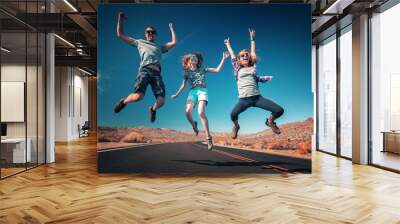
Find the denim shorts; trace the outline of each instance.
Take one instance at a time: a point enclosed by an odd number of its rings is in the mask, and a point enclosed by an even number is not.
[[[165,86],[161,76],[161,69],[160,65],[154,64],[151,64],[141,67],[135,81],[134,86],[133,92],[135,93],[139,92],[145,94],[147,86],[150,85],[152,89],[153,93],[156,98],[159,96],[165,98]]]
[[[200,101],[204,101],[208,102],[208,92],[206,88],[194,88],[190,90],[187,100],[187,103],[194,103],[194,105],[198,105],[196,104]]]

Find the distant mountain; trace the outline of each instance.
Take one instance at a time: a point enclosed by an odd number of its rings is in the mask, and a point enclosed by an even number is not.
[[[118,142],[141,143],[150,143],[148,142],[157,143],[175,142],[186,141],[199,141],[204,140],[204,134],[200,132],[199,136],[195,136],[194,132],[188,131],[179,131],[171,129],[165,128],[151,128],[143,126],[139,126],[137,127],[124,128],[102,127],[98,127],[98,142]]]

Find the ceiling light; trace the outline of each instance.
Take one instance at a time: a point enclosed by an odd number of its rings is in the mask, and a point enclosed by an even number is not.
[[[324,11],[322,14],[327,15],[331,14],[333,15],[337,15],[342,14],[344,9],[346,8],[354,2],[356,1],[354,0],[337,0],[325,10]]]
[[[12,51],[4,47],[1,47],[1,51],[3,51],[7,53],[10,53]]]
[[[328,7],[322,14],[325,14],[332,13],[331,10],[335,8],[337,5],[338,3],[339,5],[340,0],[336,0],[333,4]]]
[[[78,10],[67,0],[63,0],[65,4],[67,4],[73,11],[78,12]]]
[[[75,45],[74,45],[70,42],[60,36],[56,34],[53,35],[68,45],[73,48],[75,48]]]
[[[79,70],[84,73],[90,76],[94,75],[93,74],[83,69],[78,67],[78,71]]]

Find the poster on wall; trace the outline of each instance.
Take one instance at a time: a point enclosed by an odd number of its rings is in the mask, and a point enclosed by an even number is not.
[[[259,173],[272,174],[311,173],[311,141],[313,130],[313,96],[311,90],[311,10],[309,5],[269,4],[100,4],[98,8],[98,135],[97,139],[98,169],[99,173],[189,174],[224,174]]]

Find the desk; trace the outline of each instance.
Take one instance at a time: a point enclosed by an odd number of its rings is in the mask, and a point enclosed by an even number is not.
[[[2,157],[3,157],[3,152],[7,152],[7,151],[11,152],[12,156],[13,157],[9,156],[11,158],[5,158],[7,162],[14,163],[20,163],[31,162],[31,146],[32,142],[30,138],[27,139],[27,148],[25,151],[25,138],[4,138],[6,139],[1,139],[2,151]],[[5,154],[7,155],[9,153],[4,153]]]
[[[400,131],[388,131],[384,132],[380,132],[383,133],[383,151],[381,152],[390,152],[398,154],[400,154]]]

